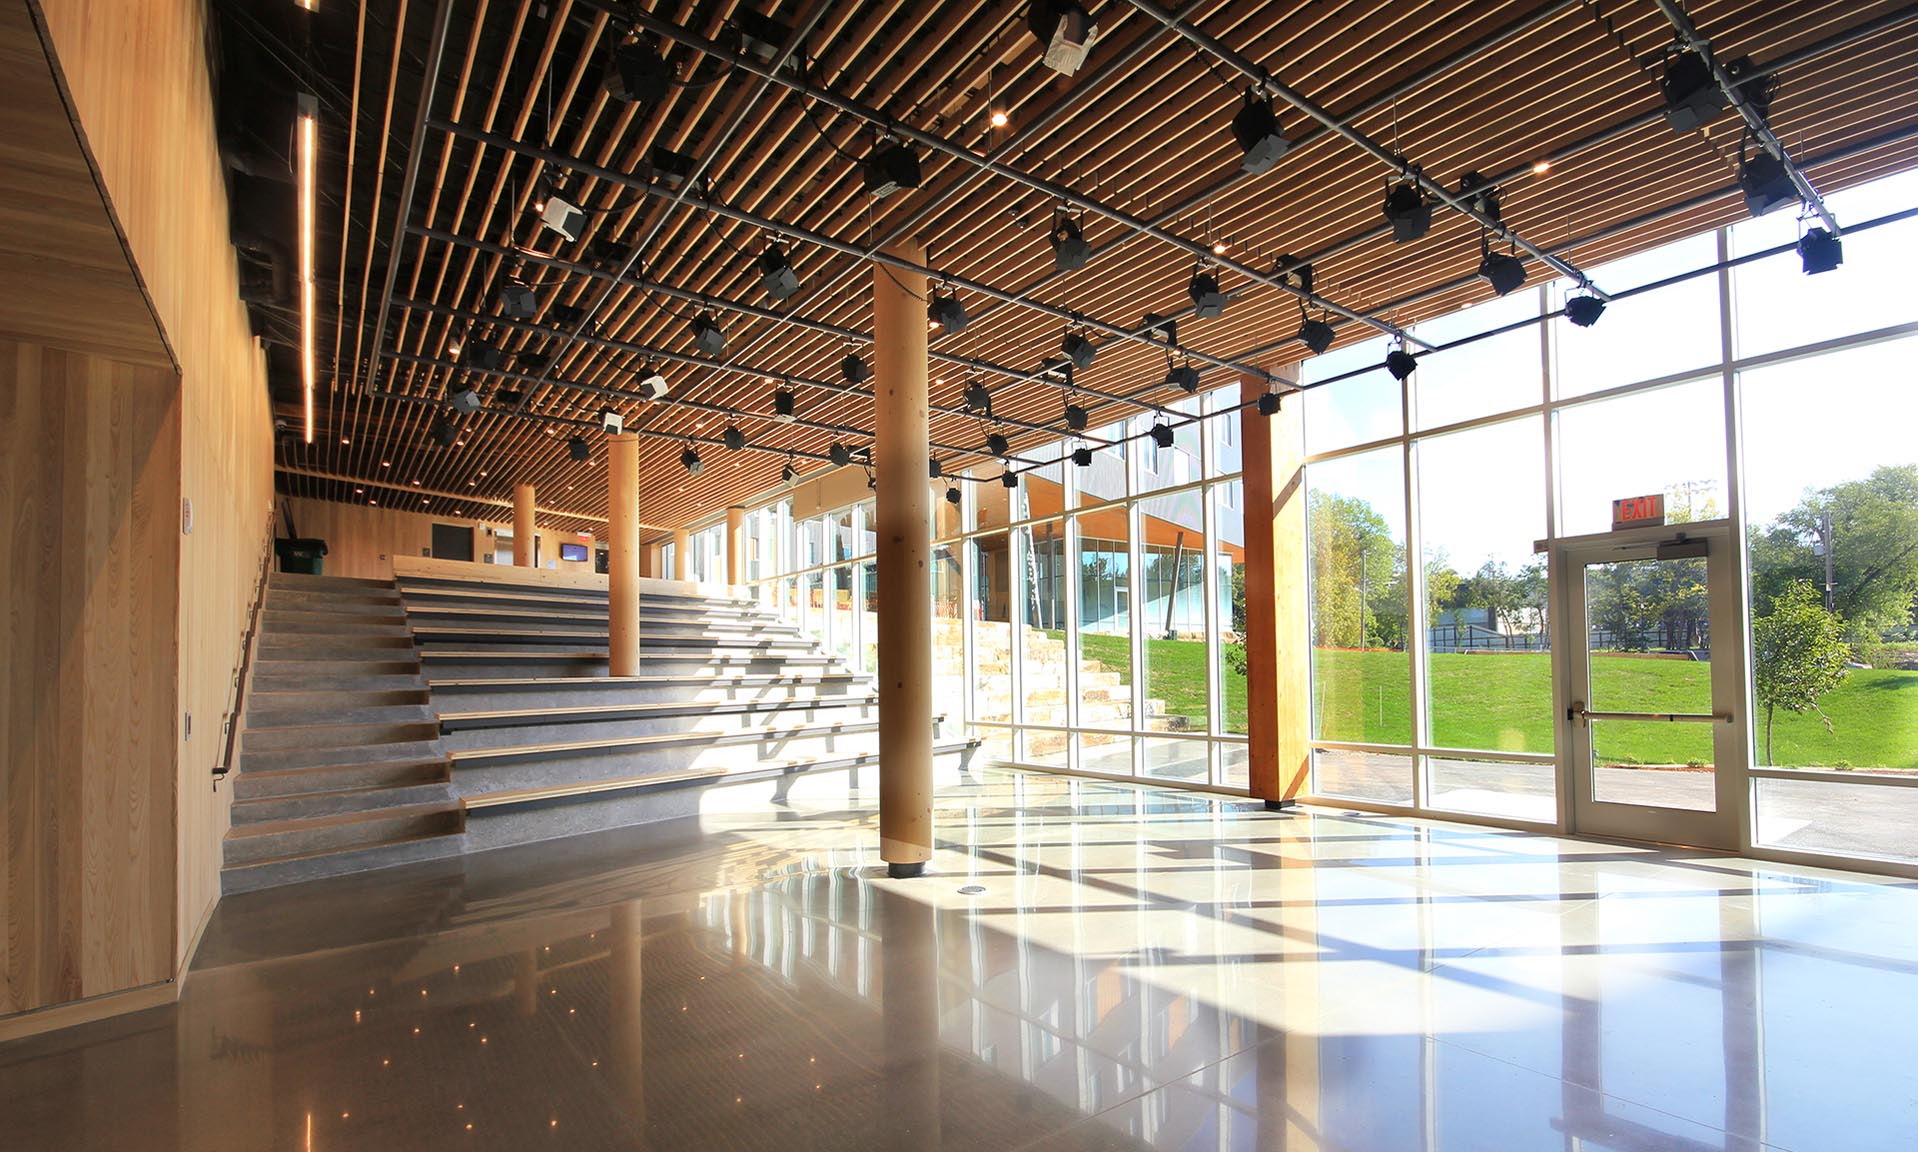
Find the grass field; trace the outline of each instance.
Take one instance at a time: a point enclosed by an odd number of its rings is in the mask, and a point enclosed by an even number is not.
[[[1435,654],[1429,671],[1434,743],[1449,747],[1548,753],[1553,750],[1550,655],[1543,653]],[[1833,723],[1829,733],[1816,715],[1777,714],[1773,734],[1773,759],[1779,766],[1918,769],[1918,671],[1855,670],[1820,705]],[[1410,741],[1409,660],[1403,652],[1320,649],[1315,654],[1315,700],[1321,739],[1404,744]],[[1709,712],[1709,665],[1687,661],[1600,655],[1593,664],[1595,705],[1623,711]],[[1609,722],[1600,730],[1599,755],[1608,763],[1678,764],[1710,761],[1708,726]],[[1205,645],[1193,641],[1146,640],[1147,696],[1165,701],[1167,714],[1188,716],[1200,727],[1205,717]],[[1130,660],[1123,637],[1084,636],[1084,656],[1123,669]],[[1244,731],[1246,707],[1243,680],[1226,671],[1228,730]]]

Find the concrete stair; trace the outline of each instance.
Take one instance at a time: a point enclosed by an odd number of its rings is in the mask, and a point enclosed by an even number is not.
[[[449,764],[397,590],[391,583],[275,573],[269,583],[233,789],[230,829],[223,844],[222,890],[232,893],[457,853],[462,850],[462,810],[450,787]]]

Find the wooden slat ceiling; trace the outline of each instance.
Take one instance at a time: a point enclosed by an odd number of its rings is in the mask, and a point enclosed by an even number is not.
[[[282,440],[283,490],[331,499],[377,499],[384,485],[506,501],[517,479],[537,484],[541,504],[583,514],[554,528],[592,530],[606,509],[599,431],[566,423],[593,420],[613,389],[630,428],[711,439],[734,418],[760,452],[701,445],[705,473],[688,477],[672,440],[644,441],[640,509],[648,524],[681,525],[776,487],[785,455],[867,442],[871,396],[799,383],[802,426],[772,424],[770,374],[839,385],[846,340],[787,321],[787,316],[869,334],[872,263],[789,237],[803,290],[780,304],[765,296],[751,261],[770,238],[761,228],[543,163],[530,153],[549,152],[643,179],[655,145],[707,160],[714,203],[859,247],[907,231],[923,238],[938,272],[1132,331],[1147,312],[1179,316],[1182,344],[1225,362],[1274,368],[1297,359],[1298,302],[1273,286],[1221,269],[1232,303],[1217,320],[1189,317],[1190,251],[1092,214],[1083,219],[1097,255],[1081,272],[1056,273],[1046,236],[1054,202],[1019,182],[922,148],[923,187],[876,201],[866,194],[856,160],[872,148],[869,124],[675,43],[665,57],[686,83],[653,108],[609,100],[600,79],[621,26],[610,5],[557,0],[455,2],[432,116],[524,145],[509,149],[429,125],[412,204],[398,198],[435,8],[422,0],[365,0],[360,12],[341,2],[316,33],[336,42],[318,53],[332,90],[357,92],[349,184],[344,125],[326,130],[330,239],[320,247],[338,345],[314,445]],[[1477,224],[1441,208],[1425,239],[1394,246],[1378,209],[1388,168],[1281,104],[1283,130],[1298,144],[1267,173],[1242,177],[1228,124],[1241,99],[1232,72],[1127,3],[1094,4],[1101,36],[1085,67],[1070,80],[1045,69],[1021,4],[944,5],[886,2],[756,8],[802,30],[812,80],[901,122],[1128,213],[1264,271],[1283,253],[1314,258],[1323,297],[1402,327],[1481,299]],[[1448,185],[1470,169],[1502,179],[1506,220],[1523,237],[1585,267],[1745,215],[1734,182],[1741,124],[1729,111],[1703,134],[1677,135],[1662,120],[1652,57],[1674,38],[1655,2],[1197,2],[1177,14]],[[1724,59],[1784,60],[1773,127],[1827,193],[1912,165],[1918,156],[1918,7],[1856,0],[1700,0],[1690,12]],[[1065,325],[1055,314],[962,292],[972,323],[960,334],[933,333],[933,350],[1025,374],[1055,353]],[[934,403],[956,411],[969,378],[991,387],[1017,451],[1063,431],[1059,388],[934,359]],[[1169,403],[1162,349],[1096,335],[1101,353],[1077,383],[1110,396]],[[600,309],[599,340],[571,340],[552,309],[591,307],[610,282],[510,254],[518,248],[577,263],[608,237],[627,255],[649,285],[618,284]],[[667,365],[669,403],[630,395],[648,351],[698,357],[687,325],[709,299],[729,338],[724,362]],[[460,447],[433,446],[428,432],[448,391],[474,380],[527,392],[521,413],[497,403],[462,422]],[[551,181],[596,210],[587,236],[571,244],[538,227],[533,205]],[[448,348],[470,329],[506,348],[505,370],[550,379],[537,387],[452,369]],[[649,15],[727,47],[742,4],[656,4]],[[984,428],[968,415],[934,414],[932,440],[949,469],[984,463]],[[393,219],[401,210],[412,229],[402,246],[377,387],[392,399],[366,395]],[[513,276],[536,286],[543,315],[534,324],[500,324],[496,291]],[[1146,407],[1092,397],[1095,425]],[[563,441],[577,432],[593,444],[593,461],[573,462]],[[1236,369],[1203,364],[1203,388],[1235,383]],[[1339,322],[1340,344],[1377,335],[1360,322]],[[995,94],[1012,112],[1004,131],[986,123]],[[1551,273],[1528,260],[1532,284]]]

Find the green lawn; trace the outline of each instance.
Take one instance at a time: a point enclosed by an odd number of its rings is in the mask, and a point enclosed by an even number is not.
[[[1544,653],[1436,654],[1430,667],[1434,743],[1448,747],[1549,753],[1553,750],[1550,656]],[[1817,715],[1777,715],[1773,735],[1773,760],[1784,766],[1918,769],[1918,671],[1856,670],[1820,704],[1833,723],[1829,734]],[[1315,701],[1321,739],[1382,743],[1410,742],[1409,658],[1401,652],[1320,649],[1315,654]],[[1595,705],[1623,711],[1709,712],[1709,665],[1687,661],[1602,655],[1595,658]],[[1710,761],[1710,729],[1704,725],[1608,722],[1600,731],[1599,755],[1608,762],[1663,764]],[[1194,641],[1146,640],[1147,696],[1165,701],[1167,714],[1191,716],[1194,727],[1203,727],[1205,714],[1204,645]],[[1128,666],[1127,643],[1123,637],[1084,636],[1084,655],[1117,670]],[[1227,715],[1231,730],[1244,731],[1246,704],[1243,679],[1226,670]]]

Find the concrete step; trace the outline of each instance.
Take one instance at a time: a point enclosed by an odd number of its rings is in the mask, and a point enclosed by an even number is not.
[[[563,651],[544,650],[500,651],[422,651],[423,672],[430,684],[446,678],[470,679],[534,674],[569,677],[606,676],[608,659],[604,649],[587,649]],[[658,675],[690,677],[738,674],[789,675],[815,669],[837,671],[844,670],[837,658],[816,652],[772,653],[744,653],[689,650],[641,652],[641,668]]]
[[[292,793],[235,800],[231,809],[231,823],[236,827],[332,815],[411,807],[445,802],[451,799],[449,782],[443,779],[366,787]]]
[[[248,718],[246,752],[259,753],[291,749],[331,747],[373,747],[389,743],[428,739],[437,733],[437,722],[430,705],[406,705],[383,708],[342,710],[338,712],[305,710],[264,716],[265,724]]]
[[[237,826],[229,830],[224,842],[223,860],[228,866],[263,863],[277,859],[363,848],[428,835],[459,831],[462,813],[457,801],[443,800],[368,812],[358,811]]]
[[[370,789],[447,782],[450,770],[444,754],[437,751],[432,757],[386,761],[366,761],[275,770],[260,770],[238,773],[230,778],[235,801],[343,790]]]
[[[411,655],[414,645],[411,637],[403,633],[396,635],[382,635],[358,637],[333,635],[291,636],[261,634],[257,650],[259,660],[363,660],[398,659]]]
[[[877,694],[808,700],[761,702],[725,705],[668,703],[564,710],[519,710],[503,713],[459,713],[441,716],[442,745],[456,760],[468,751],[529,746],[545,746],[696,733],[740,734],[805,726],[877,722]]]
[[[594,625],[604,629],[610,616],[604,605],[591,609],[545,606],[445,606],[409,604],[405,616],[413,622],[452,625],[469,622],[483,626],[523,625]],[[639,617],[641,623],[683,627],[697,626],[720,630],[792,630],[779,620],[662,609],[642,602]]]
[[[391,580],[329,576],[323,576],[275,571],[269,575],[269,588],[311,591],[349,591],[359,589],[390,590],[395,586]]]
[[[287,614],[269,611],[264,614],[261,627],[261,637],[293,639],[312,635],[363,636],[404,636],[408,634],[408,623],[403,615],[366,616],[343,614],[332,616],[315,614],[291,617]]]
[[[530,709],[664,703],[710,703],[813,698],[832,699],[873,690],[871,678],[850,673],[815,671],[790,675],[694,677],[671,676],[456,679],[434,681],[434,702],[442,714],[497,709]]]
[[[242,773],[300,768],[433,759],[444,755],[436,736],[380,744],[325,747],[301,747],[255,751],[243,741],[239,767]]]
[[[268,608],[329,613],[387,612],[404,607],[396,590],[389,588],[384,590],[356,589],[341,591],[309,591],[293,589],[270,589],[265,602]]]
[[[533,584],[515,585],[501,581],[457,581],[440,578],[408,577],[396,584],[404,597],[461,595],[477,599],[536,598],[543,602],[606,603],[609,595],[604,589],[564,588]],[[642,591],[642,599],[650,602],[702,610],[756,611],[761,607],[753,599],[657,591]]]
[[[221,873],[222,893],[227,895],[272,888],[300,882],[362,872],[460,855],[465,849],[466,839],[461,831],[433,831],[356,849],[298,854],[227,867]]]
[[[413,636],[418,645],[440,647],[463,644],[525,644],[536,645],[606,643],[608,632],[605,623],[587,626],[553,627],[522,625],[491,626],[475,623],[450,625],[412,624]],[[751,629],[713,630],[700,627],[649,627],[641,624],[640,646],[694,647],[708,645],[761,649],[780,648],[809,649],[815,646],[811,639],[792,632],[771,632]]]
[[[354,709],[429,704],[429,694],[415,678],[408,676],[409,686],[363,689],[340,686],[303,685],[292,689],[261,690],[256,677],[254,690],[247,697],[249,725],[254,723],[254,717],[279,713],[331,708]]]
[[[357,692],[412,689],[423,690],[418,659],[402,661],[281,661],[270,664],[257,663],[253,675],[253,688],[255,693],[348,691]]]

